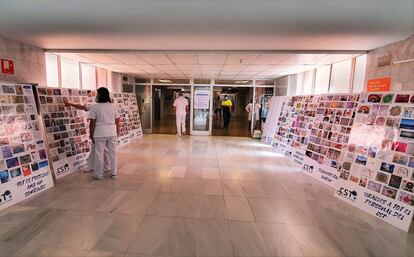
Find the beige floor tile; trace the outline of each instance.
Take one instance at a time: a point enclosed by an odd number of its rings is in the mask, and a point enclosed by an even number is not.
[[[300,208],[297,202],[287,199],[270,199],[271,202],[284,222],[285,223],[290,224],[305,225],[309,225],[314,224],[314,223],[313,219]]]
[[[181,178],[185,177],[186,171],[187,171],[187,167],[185,166],[172,166],[169,171],[168,177],[175,178]]]
[[[334,256],[343,256],[343,252],[338,252],[335,247],[331,239],[326,236],[321,230],[314,226],[304,225],[288,225],[288,231],[292,234],[293,238],[297,241],[302,251],[305,256],[325,256],[329,257]]]
[[[224,198],[223,196],[209,195],[204,195],[201,200],[200,212],[200,216],[201,218],[214,219],[226,219],[226,210]]]
[[[148,215],[167,216],[175,216],[176,211],[181,199],[181,195],[176,193],[158,193],[152,202],[152,203],[149,207],[147,213]]]
[[[219,169],[217,168],[205,168],[205,166],[202,170],[203,174],[203,179],[220,179]]]
[[[231,180],[223,179],[225,180],[221,180],[223,189],[224,196],[225,195],[240,196],[244,196],[244,193],[240,183],[238,180]]]
[[[169,232],[172,222],[172,218],[166,217],[146,216],[141,224],[138,229],[138,231],[132,241],[130,246],[127,251],[129,253],[141,254],[156,255],[162,255],[167,252],[163,252],[168,246],[168,238]]]
[[[144,219],[144,215],[130,214],[129,215],[123,214],[118,214],[113,222],[105,232],[96,244],[94,248],[95,250],[115,252],[121,253],[125,252],[132,241],[137,231],[139,226]]]
[[[254,217],[248,201],[247,198],[243,197],[235,196],[224,196],[225,202],[226,211],[226,215],[229,220],[248,221],[254,221]]]
[[[282,186],[280,183],[272,182],[260,182],[261,185],[264,190],[268,196],[268,197],[272,198],[289,199],[290,197],[288,193]]]
[[[267,197],[267,195],[266,193],[259,182],[253,181],[240,181],[245,196],[250,197]]]
[[[134,196],[134,191],[113,190],[110,194],[101,205],[96,208],[97,213],[98,212],[105,212],[110,213],[116,211],[121,206]]]
[[[195,219],[189,219],[173,218],[171,226],[168,235],[168,247],[165,248],[163,254],[173,256],[197,256],[197,223]]]
[[[123,213],[124,214],[144,214],[148,211],[147,210],[153,201],[157,193],[153,192],[135,192],[133,196],[119,207],[120,208],[117,208],[115,212]]]
[[[226,221],[206,220],[202,220],[197,223],[197,241],[198,251],[197,249],[198,256],[202,257],[221,256],[226,257],[233,256],[233,252],[229,229],[228,225]]]
[[[229,223],[231,239],[232,240],[234,255],[237,256],[271,256],[271,253],[267,249],[265,241],[256,223],[252,222],[238,222],[230,221]]]
[[[290,233],[286,224],[277,224],[261,223],[257,223],[258,227],[267,247],[268,252],[273,256],[302,256],[303,254],[301,249],[296,241]]]
[[[223,189],[222,187],[221,180],[215,179],[204,179],[203,182],[203,192],[204,194],[213,195],[223,195]]]
[[[200,210],[202,202],[202,195],[190,194],[180,194],[178,204],[174,214],[175,217],[193,217],[195,218],[200,217]]]
[[[266,222],[279,223],[283,223],[283,220],[277,209],[273,207],[269,199],[263,198],[248,198],[249,203],[254,216],[256,222]]]

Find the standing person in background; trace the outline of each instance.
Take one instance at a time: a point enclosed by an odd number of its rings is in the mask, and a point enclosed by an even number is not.
[[[221,122],[222,120],[222,113],[220,97],[218,94],[218,96],[214,98],[213,105],[214,109],[214,113],[216,116],[216,121],[217,121]]]
[[[116,150],[117,142],[117,138],[119,134],[119,127],[120,118],[115,105],[111,103],[109,92],[107,88],[102,87],[97,90],[97,95],[96,104],[92,105],[89,112],[90,126],[90,138],[95,145],[94,174],[94,178],[98,180],[103,180],[104,151],[106,147],[108,149],[111,166],[111,178],[116,179],[117,177],[117,154]]]
[[[256,129],[258,121],[260,120],[260,110],[261,106],[256,99],[255,106],[255,110],[253,114],[253,106],[252,99],[250,102],[245,108],[248,113],[248,117],[249,123],[248,131],[250,131],[251,125],[252,120],[253,122],[253,130]]]
[[[95,149],[94,144],[92,141],[90,152],[88,157],[86,161],[87,166],[84,171],[86,173],[92,172],[94,167],[94,159],[95,153],[94,155]],[[76,109],[82,110],[88,112],[90,108],[90,106],[83,105],[70,102],[69,102],[67,98],[63,98],[63,100],[64,106],[68,107],[72,107]],[[104,154],[104,158],[105,166],[104,164],[105,170],[109,170],[109,161],[108,152],[106,148]]]
[[[180,96],[176,98],[173,104],[173,106],[176,117],[177,135],[180,136],[186,132],[186,115],[188,111],[189,104],[188,100],[184,97],[183,98],[183,94],[180,90],[179,95]]]
[[[228,97],[226,94],[224,97],[224,101],[222,101],[221,105],[223,113],[223,122],[224,124],[223,129],[227,130],[231,119],[232,103],[232,102]]]

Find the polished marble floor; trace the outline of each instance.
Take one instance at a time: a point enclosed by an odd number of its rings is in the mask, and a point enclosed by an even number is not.
[[[170,135],[149,135],[119,150],[120,163],[118,180],[112,180],[108,177],[101,181],[93,181],[90,174],[76,173],[57,182],[56,187],[32,199],[0,212],[0,257],[33,256],[65,257],[70,256],[106,257],[171,256],[257,256],[414,256],[414,232],[405,233],[334,198],[332,190],[298,171],[294,164],[268,147],[248,138],[218,137],[178,137]]]

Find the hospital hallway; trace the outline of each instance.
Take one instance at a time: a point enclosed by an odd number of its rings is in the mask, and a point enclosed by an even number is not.
[[[55,257],[72,256],[115,256],[119,257],[166,256],[261,256],[414,256],[414,234],[404,232],[335,198],[333,190],[302,173],[292,161],[277,152],[271,147],[246,137],[216,137],[160,135],[147,135],[119,149],[119,172],[117,180],[111,180],[108,173],[103,181],[92,180],[92,174],[74,173],[56,182],[56,186],[37,196],[0,212],[0,257],[25,256],[51,256]]]

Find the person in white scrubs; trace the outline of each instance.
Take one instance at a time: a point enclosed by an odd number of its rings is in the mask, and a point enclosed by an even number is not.
[[[86,173],[92,172],[93,171],[94,163],[94,152],[95,150],[94,143],[91,143],[91,149],[86,161],[86,167],[84,171]],[[83,105],[70,102],[69,102],[67,98],[65,98],[64,97],[63,102],[66,107],[74,107],[74,108],[88,112],[89,112],[90,106]],[[104,157],[104,163],[105,161],[104,167],[105,165],[105,170],[108,170],[110,165],[109,166],[109,161],[108,152],[105,148]]]
[[[245,109],[248,113],[248,117],[249,123],[248,131],[250,131],[252,119],[254,121],[253,125],[253,129],[256,129],[257,122],[259,121],[260,117],[260,111],[261,105],[260,105],[257,100],[255,103],[255,109],[253,113],[253,104],[251,101],[245,108]]]
[[[105,148],[107,148],[111,165],[111,178],[116,179],[117,177],[117,153],[116,149],[117,145],[117,138],[119,134],[119,127],[120,118],[116,107],[111,101],[109,92],[107,88],[102,87],[97,90],[96,104],[92,105],[89,112],[90,126],[90,137],[95,145],[94,174],[94,178],[98,180],[102,180],[104,171],[104,154]]]
[[[188,111],[189,104],[188,100],[184,97],[181,91],[179,93],[179,97],[176,98],[173,104],[174,110],[176,117],[177,135],[180,136],[185,133],[186,129],[186,115]]]

